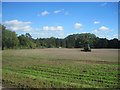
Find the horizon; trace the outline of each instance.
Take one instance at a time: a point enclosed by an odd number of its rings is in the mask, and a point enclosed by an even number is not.
[[[7,28],[8,29],[12,31],[15,31],[18,35],[26,33],[30,33],[31,35],[34,39],[39,38],[47,38],[51,37],[60,38],[64,38],[69,35],[72,34],[91,33],[95,34],[97,37],[110,39],[117,38],[118,40],[118,2],[2,2],[2,21],[3,23]]]

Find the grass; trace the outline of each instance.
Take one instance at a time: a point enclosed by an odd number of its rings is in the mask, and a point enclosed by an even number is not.
[[[119,88],[118,83],[119,85],[118,78],[118,57],[118,51],[114,49],[95,49],[91,51],[93,52],[81,52],[80,49],[28,49],[24,50],[4,50],[3,53],[3,61],[2,70],[3,68],[2,75],[3,73],[2,82],[4,87],[8,87],[11,88],[15,87],[20,88]]]

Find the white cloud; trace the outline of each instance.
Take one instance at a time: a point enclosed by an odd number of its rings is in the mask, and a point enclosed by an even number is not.
[[[44,16],[51,13],[47,12],[49,11],[45,11],[40,14],[43,16]]]
[[[72,35],[75,33],[70,33],[68,34],[67,35],[67,36]]]
[[[108,30],[104,31],[105,34],[107,34],[113,31],[114,30]]]
[[[32,36],[37,38],[42,37],[47,37],[47,34],[46,33],[42,33],[36,32],[38,33],[34,32],[36,33],[30,33],[31,36],[32,34]]]
[[[49,27],[48,26],[44,26],[43,29],[44,30],[49,30]]]
[[[28,25],[32,22],[24,22],[16,20],[11,20],[13,21],[7,21],[3,23],[6,27],[7,28],[10,30],[15,31],[32,31],[33,29]]]
[[[75,29],[76,27],[76,29],[82,26],[82,24],[78,23],[77,22],[74,26]]]
[[[33,28],[28,24],[31,24],[31,22],[24,22],[16,20],[11,20],[13,21],[7,21],[3,23],[6,27],[8,29],[12,31],[34,31],[32,30],[37,31],[63,31],[63,27],[61,26],[55,26],[57,27],[50,26],[52,27],[45,26],[41,28]]]
[[[111,39],[113,39],[108,35],[105,37],[110,40]]]
[[[95,21],[94,24],[96,24],[101,23],[99,21]]]
[[[63,29],[63,27],[61,26],[54,27],[52,26],[53,27],[44,26],[42,30],[51,31],[62,31]]]
[[[89,33],[87,32],[81,32],[84,34],[85,33]]]
[[[63,29],[63,27],[61,26],[57,26],[57,30],[58,30],[62,31]]]
[[[48,29],[52,31],[58,30],[54,27],[49,27]]]
[[[103,26],[98,29],[101,31],[105,31],[110,29],[108,28]]]
[[[54,13],[59,13],[65,10],[63,9],[59,10],[54,11]]]
[[[105,36],[99,36],[99,38],[105,38]]]
[[[117,37],[118,37],[118,34],[115,34],[112,36]]]
[[[95,30],[91,32],[98,34],[96,33],[100,32],[97,30]]]
[[[100,38],[106,38],[110,40],[111,38],[112,40],[112,37],[108,35],[103,35],[103,34],[98,37]]]
[[[66,34],[63,32],[58,32],[59,37],[60,36],[64,36]]]
[[[59,32],[51,31],[39,31],[41,32],[37,32],[29,33],[35,38],[40,38],[38,37],[48,38],[53,36],[56,37],[57,36],[58,37],[59,36],[60,37],[65,35],[65,32],[63,31],[57,31]]]
[[[107,5],[106,1],[105,3],[102,3],[101,6],[103,6]]]

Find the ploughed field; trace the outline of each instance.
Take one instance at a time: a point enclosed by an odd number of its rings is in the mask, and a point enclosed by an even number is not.
[[[4,50],[2,53],[2,64],[3,62],[2,69],[2,81],[3,87],[12,88],[16,87],[21,88],[117,88],[118,86],[118,50],[116,49],[92,49],[92,52],[85,52],[79,50],[81,49],[55,49],[49,48],[51,49],[33,49],[13,50]]]

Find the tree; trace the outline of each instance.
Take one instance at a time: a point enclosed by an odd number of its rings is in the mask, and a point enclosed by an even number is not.
[[[117,41],[119,40],[115,38],[113,39],[108,41],[108,47],[111,48],[118,48],[119,41]]]
[[[61,39],[56,38],[55,43],[56,41],[56,46],[57,48],[61,47],[60,40]]]
[[[26,32],[25,37],[29,38],[32,38],[32,36],[28,33],[27,34]]]
[[[23,34],[18,37],[20,43],[20,47],[23,48],[35,48],[36,46],[36,44],[34,43],[32,38],[30,37],[29,36],[29,34],[25,34],[24,36]],[[28,35],[28,36],[27,36],[27,35]]]
[[[88,44],[92,47],[94,47],[94,44],[96,37],[94,34],[87,33],[83,33],[81,34],[76,34],[70,35],[65,38],[67,41],[66,40],[67,47],[72,48],[72,47],[77,48],[84,48],[86,44]]]
[[[17,34],[16,33],[8,30],[3,26],[2,29],[2,49],[5,49],[10,48],[8,49],[13,48],[17,48],[19,44],[19,39],[18,41]]]
[[[66,40],[65,39],[61,39],[61,47],[66,48]]]
[[[96,42],[96,46],[94,47],[99,48],[107,48],[108,46],[108,40],[105,38],[99,38]]]
[[[1,45],[3,50],[4,49],[20,48],[18,47],[22,48],[54,48],[58,47],[57,48],[61,47],[66,48],[83,48],[87,45],[89,44],[91,48],[120,48],[120,41],[117,39],[116,38],[109,40],[105,38],[101,38],[97,37],[93,34],[89,33],[76,34],[70,35],[63,39],[55,38],[55,37],[34,39],[32,37],[29,33],[23,34],[21,34],[21,35],[17,37],[17,34],[14,32],[6,29],[6,28],[3,24],[2,27],[2,36],[0,33],[0,37],[2,37],[2,45],[1,44],[0,47]]]
[[[66,47],[69,48],[74,48],[75,46],[75,35],[70,35],[65,38],[66,40]]]

